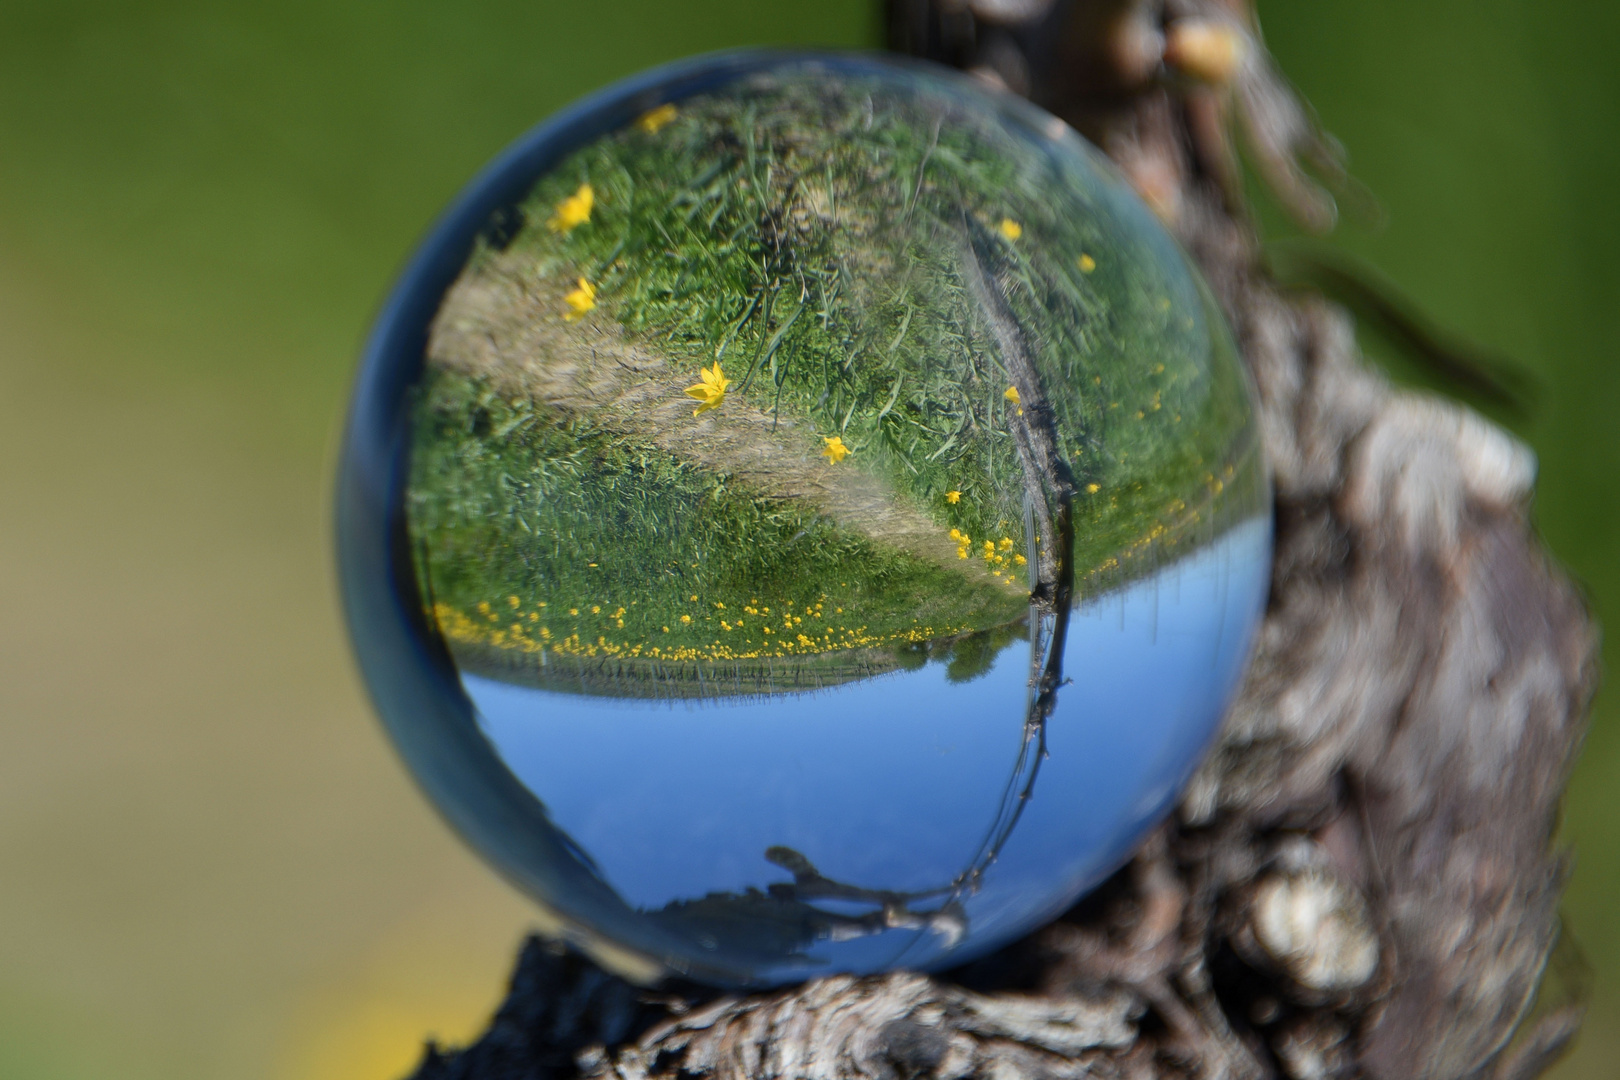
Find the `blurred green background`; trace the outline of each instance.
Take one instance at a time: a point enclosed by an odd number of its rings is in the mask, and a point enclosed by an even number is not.
[[[490,155],[554,108],[605,82],[677,55],[747,43],[874,44],[878,25],[866,0],[770,5],[745,0],[429,3],[5,0],[0,5],[0,931],[0,1078],[386,1080],[412,1065],[421,1036],[468,1037],[497,999],[528,909],[450,837],[411,788],[368,714],[342,637],[328,552],[330,477],[353,357],[388,282],[436,212]],[[1337,242],[1378,264],[1437,320],[1533,368],[1548,389],[1540,412],[1520,429],[1541,456],[1538,526],[1602,611],[1620,611],[1617,446],[1620,203],[1620,7],[1524,0],[1261,0],[1269,43],[1388,211],[1385,228],[1344,227]],[[1597,973],[1593,1014],[1563,1080],[1620,1072],[1620,817],[1620,696],[1602,697],[1570,798],[1566,833],[1579,855],[1567,915]]]

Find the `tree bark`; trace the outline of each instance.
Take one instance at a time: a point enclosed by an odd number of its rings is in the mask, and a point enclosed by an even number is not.
[[[696,1077],[736,1080],[933,1077],[1522,1078],[1538,1075],[1574,1036],[1581,1005],[1538,990],[1559,937],[1557,908],[1568,866],[1553,844],[1559,801],[1580,742],[1596,672],[1596,630],[1578,594],[1545,553],[1527,521],[1536,464],[1526,447],[1459,405],[1394,389],[1360,360],[1348,316],[1319,297],[1284,292],[1262,272],[1257,237],[1242,208],[1233,139],[1240,132],[1260,175],[1307,226],[1330,227],[1335,203],[1299,164],[1306,160],[1330,186],[1344,183],[1332,141],[1320,134],[1261,46],[1246,0],[890,0],[891,46],[959,66],[1035,99],[1103,146],[1198,261],[1230,321],[1258,388],[1263,439],[1276,484],[1276,549],[1270,605],[1248,681],[1174,820],[1154,833],[1126,869],[1063,918],[993,957],[945,975],[838,976],[746,997],[683,986],[640,990],[566,948],[531,939],[522,952],[508,998],[479,1042],[455,1053],[429,1046],[416,1080]]]

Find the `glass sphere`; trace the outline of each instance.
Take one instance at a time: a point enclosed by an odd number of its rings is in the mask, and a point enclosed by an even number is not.
[[[379,711],[408,765],[451,823],[576,939],[632,968],[736,985],[771,984],[830,972],[945,967],[976,957],[1048,921],[1111,873],[1171,806],[1206,747],[1243,671],[1270,579],[1269,495],[1245,373],[1190,261],[1099,153],[1054,117],[940,69],[863,57],[746,53],[706,58],[621,84],[559,115],[519,142],[468,188],[405,271],[368,344],[350,420],[338,502],[343,585],[355,646]]]

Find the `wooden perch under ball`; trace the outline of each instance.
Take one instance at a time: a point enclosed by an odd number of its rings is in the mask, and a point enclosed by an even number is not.
[[[1560,798],[1580,744],[1596,674],[1597,632],[1576,591],[1543,550],[1528,521],[1536,464],[1525,446],[1462,406],[1393,388],[1360,358],[1348,315],[1319,296],[1284,291],[1262,270],[1258,239],[1240,200],[1237,137],[1266,184],[1310,227],[1330,227],[1335,202],[1300,166],[1304,161],[1331,187],[1344,179],[1335,150],[1270,62],[1243,1],[892,0],[887,18],[892,48],[963,68],[1049,108],[1105,150],[1203,268],[1257,384],[1264,451],[1275,483],[1276,543],[1269,607],[1246,685],[1174,819],[1153,834],[1123,871],[1058,921],[988,958],[942,975],[838,976],[742,997],[686,985],[635,987],[566,947],[530,940],[491,1029],[467,1049],[429,1048],[417,1080],[515,1080],[534,1077],[798,1078],[1225,1077],[1515,1080],[1541,1073],[1575,1034],[1580,1007],[1537,992],[1557,943],[1566,861],[1553,847]]]

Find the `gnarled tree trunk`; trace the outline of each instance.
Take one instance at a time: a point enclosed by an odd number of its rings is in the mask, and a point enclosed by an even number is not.
[[[1299,166],[1304,159],[1331,185],[1342,179],[1336,158],[1262,48],[1243,0],[891,0],[891,46],[969,69],[1053,110],[1105,149],[1198,260],[1230,320],[1259,390],[1263,437],[1276,482],[1277,538],[1270,607],[1244,690],[1174,820],[1152,835],[1127,869],[1061,920],[987,960],[948,975],[837,976],[754,996],[724,996],[690,987],[640,990],[565,949],[533,940],[524,948],[508,999],[479,1043],[451,1054],[430,1047],[417,1080],[501,1080],[558,1076],[772,1080],[779,1077],[1068,1077],[1517,1078],[1537,1075],[1575,1034],[1579,1005],[1533,1002],[1556,940],[1565,863],[1551,845],[1560,797],[1580,741],[1596,663],[1596,631],[1574,590],[1545,554],[1526,520],[1535,467],[1527,448],[1461,407],[1392,388],[1359,359],[1348,316],[1320,299],[1281,292],[1260,269],[1257,239],[1241,208],[1233,133],[1240,132],[1263,178],[1308,226],[1329,227],[1334,202]]]

